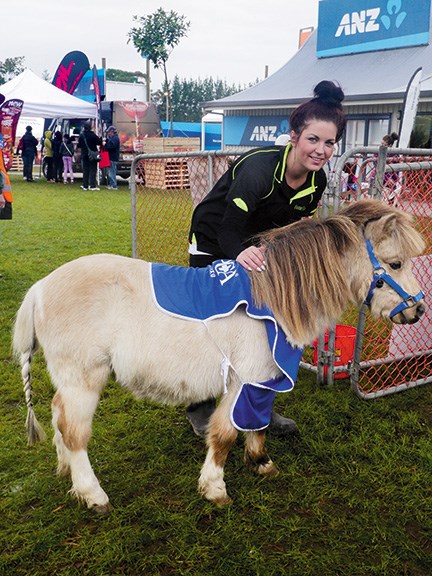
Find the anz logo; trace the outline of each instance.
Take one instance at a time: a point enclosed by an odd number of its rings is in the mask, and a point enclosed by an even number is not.
[[[250,135],[250,142],[256,141],[257,142],[267,142],[274,143],[280,134],[289,134],[289,121],[285,118],[280,120],[277,125],[269,124],[271,123],[256,124],[254,125]]]
[[[397,29],[402,25],[407,15],[406,11],[402,11],[402,0],[389,0],[387,3],[387,14],[381,15],[381,7],[344,14],[339,24],[335,37],[339,37],[343,35],[347,36],[379,31],[381,23],[387,31],[394,25]]]
[[[250,139],[252,141],[262,141],[260,142],[269,141],[275,141],[277,136],[277,132],[278,126],[261,125],[257,125],[253,130]]]

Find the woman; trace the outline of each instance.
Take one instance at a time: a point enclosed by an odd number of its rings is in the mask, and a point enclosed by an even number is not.
[[[51,129],[44,132],[44,148],[46,168],[46,178],[48,182],[54,182],[54,163],[53,152],[52,133]]]
[[[63,143],[62,133],[58,130],[56,130],[53,137],[52,142],[53,156],[54,174],[54,178],[55,182],[59,183],[62,181],[63,165],[63,161],[61,151],[62,141]]]
[[[81,160],[83,172],[83,183],[81,187],[84,190],[89,190],[96,191],[100,189],[97,185],[97,177],[98,161],[89,158],[89,150],[94,152],[98,151],[98,147],[103,143],[100,137],[96,135],[92,129],[92,125],[90,119],[84,123],[83,128],[78,141],[77,147],[81,149]]]
[[[290,143],[283,147],[278,146],[252,150],[236,160],[194,211],[189,236],[189,266],[203,267],[220,258],[236,259],[247,270],[265,271],[265,251],[254,240],[258,234],[272,228],[282,226],[314,214],[328,182],[323,168],[333,154],[335,144],[341,139],[346,123],[342,105],[344,94],[341,88],[330,81],[322,81],[314,88],[314,97],[294,110],[290,117]],[[187,415],[197,435],[204,435],[209,418],[215,407],[215,400],[188,406]],[[296,423],[273,412],[270,429],[282,436],[296,430]]]
[[[60,149],[60,153],[62,158],[63,166],[63,180],[64,184],[67,184],[67,180],[69,175],[71,185],[74,183],[73,161],[74,151],[74,147],[71,139],[67,133],[64,133],[63,140]]]
[[[22,137],[20,142],[21,146],[21,152],[23,163],[23,175],[27,182],[33,182],[33,166],[35,158],[37,154],[37,147],[38,141],[33,135],[31,126],[26,126],[26,132]]]

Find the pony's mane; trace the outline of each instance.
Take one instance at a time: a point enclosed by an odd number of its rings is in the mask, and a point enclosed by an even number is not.
[[[423,238],[413,225],[413,216],[381,201],[369,199],[352,203],[344,206],[338,214],[346,216],[359,227],[365,228],[368,224],[372,224],[382,218],[391,223],[391,232],[393,241],[399,245],[401,249],[401,257],[405,260],[418,255],[424,251],[425,245]],[[388,233],[387,227],[380,224],[379,227],[384,233]],[[379,237],[374,240],[379,241]]]
[[[305,219],[281,228],[268,231],[260,236],[260,241],[266,248],[266,272],[251,273],[252,291],[256,303],[260,306],[265,305],[271,309],[277,321],[285,331],[291,342],[300,346],[310,342],[327,326],[343,313],[352,295],[348,277],[346,273],[346,257],[352,253],[359,242],[359,230],[348,217],[336,215],[323,220]]]
[[[358,300],[361,289],[351,282],[348,271],[351,259],[357,259],[364,231],[376,244],[389,237],[400,246],[401,256],[405,259],[419,255],[424,249],[424,241],[412,224],[411,216],[378,200],[369,199],[355,202],[346,206],[335,215],[324,219],[304,219],[284,227],[271,230],[259,236],[260,243],[266,247],[266,272],[251,272],[252,293],[257,304],[271,309],[277,321],[284,330],[291,342],[300,346],[309,343],[328,326],[341,316],[351,299]]]
[[[390,205],[378,200],[368,199],[367,199],[345,204],[337,214],[346,216],[358,226],[365,226],[370,221],[377,220],[385,216],[393,215],[397,215],[400,221],[406,220],[411,221],[411,217]]]

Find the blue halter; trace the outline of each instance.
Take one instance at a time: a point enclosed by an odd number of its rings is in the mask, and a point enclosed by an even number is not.
[[[374,276],[367,296],[365,302],[365,304],[369,306],[372,299],[375,288],[381,288],[385,282],[398,294],[403,298],[403,301],[392,310],[390,314],[390,318],[407,309],[412,307],[424,297],[423,291],[418,292],[416,295],[410,295],[383,269],[375,255],[370,240],[365,239],[368,254],[374,269]]]

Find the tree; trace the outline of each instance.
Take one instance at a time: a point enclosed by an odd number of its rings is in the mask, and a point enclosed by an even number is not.
[[[253,83],[251,83],[247,86],[235,85],[229,86],[226,82],[219,79],[208,78],[195,80],[191,79],[181,79],[175,75],[172,85],[171,96],[173,121],[196,122],[200,122],[202,117],[202,110],[201,106],[203,102],[215,100],[237,93],[257,83],[258,79]],[[153,93],[153,101],[157,104],[160,117],[165,119],[166,115],[166,101],[164,90],[162,89]]]
[[[116,69],[108,68],[106,71],[106,79],[112,81],[123,82],[138,83],[142,83],[142,81],[146,75],[142,72],[139,71],[133,72]]]
[[[167,12],[160,7],[156,12],[147,16],[133,16],[134,21],[138,23],[138,27],[134,27],[128,32],[129,39],[142,56],[152,62],[155,68],[162,68],[164,75],[164,84],[163,88],[167,96],[168,109],[171,122],[172,122],[172,113],[170,87],[168,77],[166,64],[169,57],[173,50],[178,44],[182,37],[186,35],[190,27],[190,22],[186,21],[185,16],[180,15],[173,11]]]
[[[19,57],[7,58],[2,63],[0,60],[0,84],[2,84],[24,71],[25,67],[24,60],[26,59],[22,56]]]

